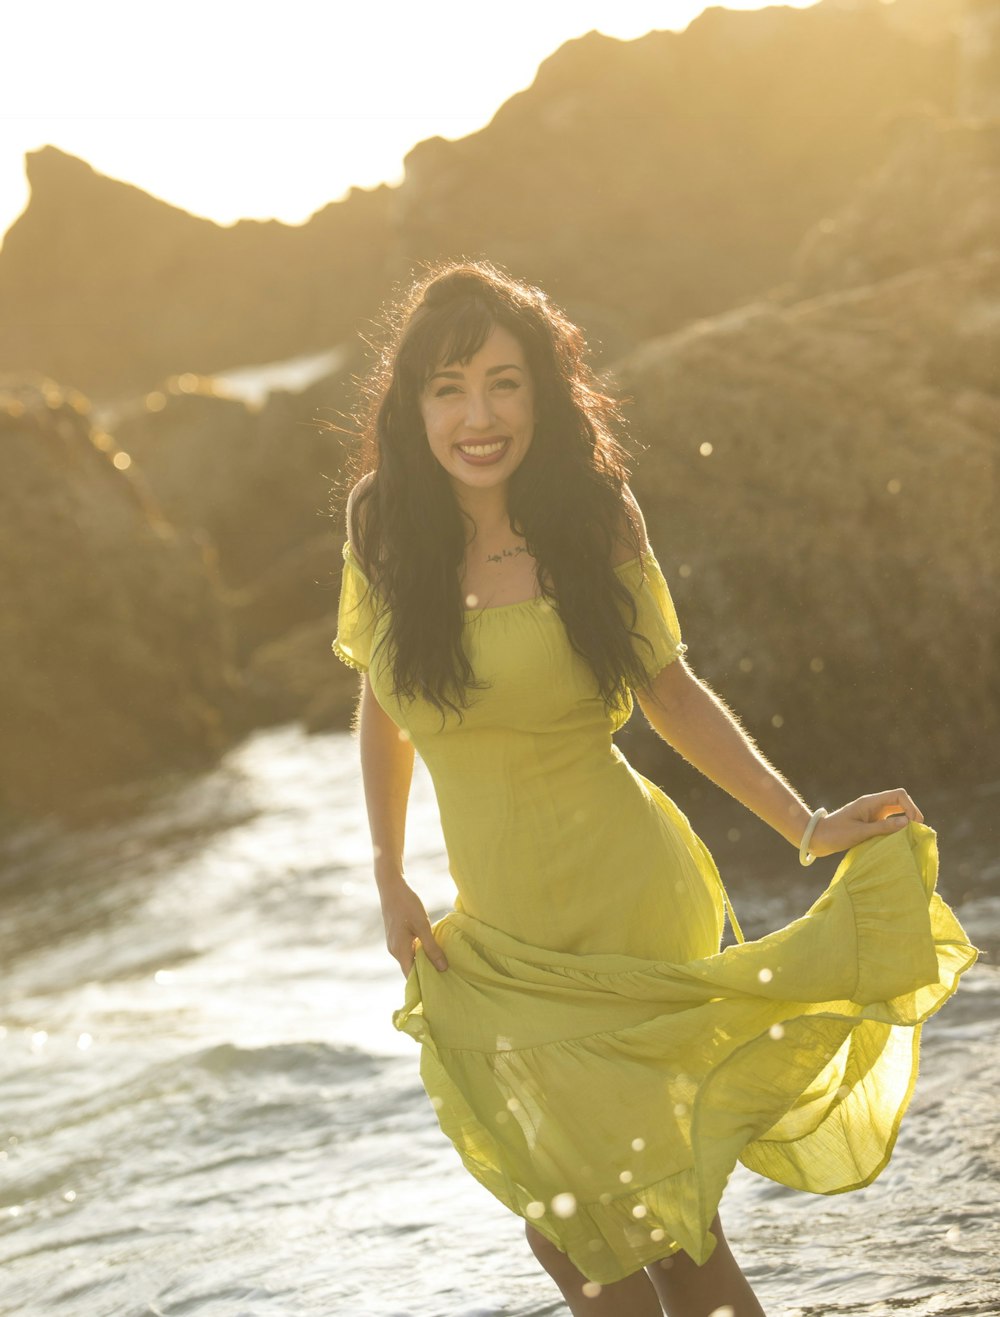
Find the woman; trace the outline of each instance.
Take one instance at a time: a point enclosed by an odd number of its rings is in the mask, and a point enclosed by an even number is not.
[[[393,1022],[421,1042],[421,1073],[441,1124],[472,1174],[525,1221],[529,1244],[577,1315],[763,1313],[725,1242],[716,1209],[736,1159],[783,1184],[829,1193],[870,1183],[887,1161],[913,1080],[920,1023],[944,1001],[976,954],[948,908],[935,894],[935,835],[905,789],[868,793],[832,812],[809,809],[687,664],[676,613],[624,471],[614,408],[585,364],[583,335],[539,291],[482,262],[440,268],[410,289],[372,382],[366,469],[349,497],[336,654],[364,674],[358,719],[361,762],[388,948],[406,975],[406,1000]],[[676,750],[800,849],[802,862],[854,848],[807,917],[756,942],[720,947],[727,901],[713,859],[674,802],[630,766],[611,739],[632,712],[632,691],[653,728]],[[404,825],[415,747],[433,777],[457,898],[435,927],[403,874]]]

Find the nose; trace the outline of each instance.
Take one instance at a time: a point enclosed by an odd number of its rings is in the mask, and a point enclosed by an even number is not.
[[[466,423],[469,429],[488,429],[493,423],[493,415],[489,393],[485,390],[470,388],[467,394]]]

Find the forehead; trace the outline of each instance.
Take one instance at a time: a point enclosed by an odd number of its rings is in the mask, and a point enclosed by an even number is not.
[[[492,366],[506,363],[527,367],[526,356],[517,337],[503,326],[495,325],[487,336],[479,350],[466,362],[440,360],[435,369],[465,370],[471,373],[487,369]]]

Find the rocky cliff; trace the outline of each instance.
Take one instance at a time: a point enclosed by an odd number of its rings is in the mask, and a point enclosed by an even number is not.
[[[634,400],[633,419],[645,447],[634,483],[664,558],[695,668],[740,709],[765,750],[798,781],[857,792],[863,780],[969,778],[991,772],[1000,719],[1000,523],[997,518],[1000,418],[1000,124],[927,123],[867,180],[857,197],[803,239],[781,299],[757,301],[646,344],[613,367],[616,385]]]
[[[181,392],[152,416],[167,414],[159,435],[128,427],[132,449],[169,444],[185,410],[188,430],[205,441],[200,465],[178,440],[172,467],[162,452],[149,457],[152,481],[130,451],[96,422],[87,398],[46,379],[0,377],[0,447],[5,475],[0,485],[0,638],[0,824],[31,814],[103,812],[119,793],[169,771],[208,765],[250,728],[298,716],[317,728],[346,722],[356,693],[356,677],[330,654],[340,558],[322,507],[335,452],[319,458],[320,435],[306,433],[312,461],[299,463],[287,435],[269,434],[263,417],[246,414],[233,402]],[[186,499],[170,482],[181,471],[189,482]],[[229,462],[228,480],[211,478],[223,462]],[[237,589],[230,582],[243,572],[253,583]]]
[[[323,349],[353,336],[391,286],[420,260],[482,253],[545,285],[582,322],[610,358],[638,342],[757,295],[785,277],[789,252],[804,230],[841,205],[886,152],[894,117],[915,102],[946,111],[955,103],[957,45],[950,31],[936,41],[918,39],[887,20],[880,5],[859,10],[822,5],[805,11],[777,6],[752,13],[709,8],[682,33],[656,32],[626,43],[594,33],[565,45],[541,66],[532,87],[508,101],[485,129],[455,143],[432,138],[410,153],[402,186],[353,193],[298,227],[246,221],[228,229],[188,215],[49,147],[28,157],[31,200],[0,250],[0,359],[7,369],[38,369],[101,400],[152,388],[167,373],[201,373]]]
[[[168,523],[111,436],[92,424],[86,399],[39,377],[35,382],[0,380],[0,440],[5,478],[0,483],[0,717],[4,749],[0,761],[0,817],[61,807],[94,788],[127,783],[155,772],[210,763],[244,726],[240,713],[239,681],[231,660],[232,645],[221,606],[212,545],[202,536],[179,532]]]
[[[102,176],[85,163],[49,146],[27,156],[30,197],[26,210],[6,234],[0,254],[0,362],[5,370],[37,370],[78,389],[97,402],[153,387],[166,375],[191,371],[202,374],[309,353],[354,337],[359,322],[378,302],[385,288],[389,188],[353,190],[346,200],[325,207],[303,226],[246,220],[226,228],[159,201],[136,187]]]
[[[889,149],[895,116],[917,103],[946,109],[954,97],[954,40],[920,43],[886,23],[879,12],[775,7],[749,13],[709,8],[682,33],[656,32],[626,44],[593,33],[563,47],[541,66],[532,88],[506,102],[487,129],[460,142],[424,141],[408,156],[405,180],[393,200],[393,229],[406,259],[481,251],[544,284],[578,317],[601,331],[643,339],[739,303],[785,278],[788,258],[803,231],[841,204]]]

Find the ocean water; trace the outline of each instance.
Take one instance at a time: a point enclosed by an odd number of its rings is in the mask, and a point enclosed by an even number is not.
[[[390,1025],[402,997],[403,977],[384,949],[355,744],[346,733],[311,737],[289,726],[256,734],[206,775],[166,782],[101,826],[28,826],[0,846],[0,1313],[28,1317],[119,1317],[196,1314],[230,1317],[552,1317],[568,1311],[524,1244],[522,1225],[467,1175],[439,1128],[418,1079],[416,1045]],[[921,1076],[892,1161],[873,1187],[831,1199],[794,1193],[739,1169],[721,1213],[731,1242],[771,1317],[1000,1314],[998,1034],[1000,974],[990,953],[964,978],[962,991],[925,1027]],[[964,811],[942,860],[941,886],[976,944],[992,953],[1000,943],[1000,873],[982,841],[1000,795],[997,783],[938,808]],[[431,785],[418,759],[407,832],[408,872],[434,917],[450,906],[451,890]],[[760,874],[732,895],[752,937],[803,912],[806,876],[792,853],[787,882]]]

